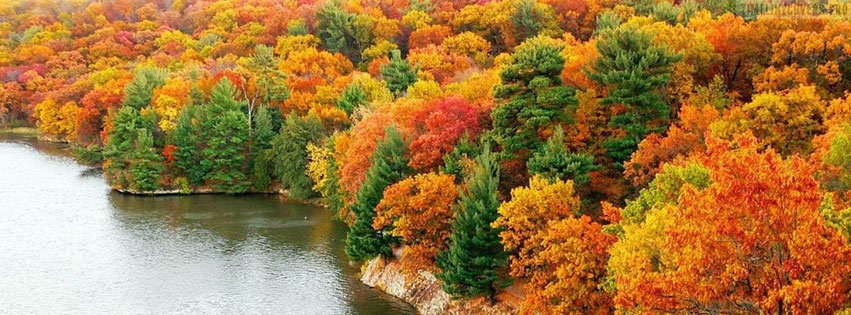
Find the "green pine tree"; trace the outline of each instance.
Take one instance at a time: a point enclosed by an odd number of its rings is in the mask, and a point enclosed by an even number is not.
[[[387,82],[387,86],[394,95],[398,97],[405,93],[409,86],[416,82],[417,78],[416,77],[417,69],[411,66],[408,62],[401,58],[401,52],[398,50],[391,51],[390,62],[380,67],[380,73],[385,81]]]
[[[469,134],[465,133],[453,148],[454,149],[443,156],[444,165],[440,166],[440,172],[446,174],[454,175],[456,183],[461,184],[466,176],[463,161],[465,159],[473,158],[481,153],[481,150],[476,142],[470,140]]]
[[[167,70],[158,68],[140,67],[134,75],[133,79],[125,88],[125,97],[121,106],[128,106],[139,110],[150,105],[154,89],[164,84],[168,74]]]
[[[306,174],[305,170],[309,161],[306,147],[308,143],[317,143],[325,134],[324,128],[319,118],[314,115],[303,117],[291,112],[286,118],[279,133],[272,142],[272,150],[274,158],[274,168],[276,176],[280,179],[283,187],[289,190],[289,196],[296,198],[308,198],[314,195],[313,187],[314,183]]]
[[[590,154],[574,153],[568,152],[564,145],[564,133],[561,127],[557,125],[554,135],[549,138],[544,146],[537,150],[534,154],[527,162],[527,169],[531,175],[540,175],[551,180],[557,179],[566,180],[572,180],[578,185],[588,184],[590,181],[589,173],[600,168],[598,165],[594,164],[594,156]]]
[[[174,164],[179,172],[188,179],[189,182],[194,185],[199,185],[203,183],[206,176],[207,170],[200,163],[202,157],[200,148],[202,139],[200,136],[200,129],[197,124],[197,120],[199,108],[194,105],[187,105],[181,109],[177,122],[176,127],[172,134],[173,140],[176,147]]]
[[[127,187],[129,182],[125,172],[129,167],[129,155],[133,148],[134,142],[138,135],[138,130],[143,128],[144,124],[138,110],[129,106],[124,106],[119,109],[113,120],[113,126],[108,135],[108,139],[103,151],[104,161],[104,171],[107,179],[112,186]]]
[[[149,129],[138,129],[133,149],[130,154],[129,171],[130,179],[129,188],[140,191],[153,191],[160,188],[160,179],[164,170],[162,162],[163,158],[157,151],[153,143],[153,137]]]
[[[237,92],[235,86],[227,79],[223,79],[212,89],[210,104],[204,107],[204,113],[201,125],[204,129],[206,144],[202,152],[203,159],[200,164],[207,172],[206,179],[215,190],[230,193],[242,193],[248,190],[249,186],[247,178],[247,165],[246,156],[248,148],[249,133],[246,114],[242,110],[242,106],[236,99]]]
[[[603,144],[616,166],[622,168],[622,162],[628,159],[637,148],[638,143],[649,133],[664,131],[669,122],[670,110],[669,106],[662,97],[663,89],[670,79],[671,66],[680,60],[681,56],[673,53],[666,47],[654,45],[652,41],[652,34],[640,30],[634,26],[620,26],[602,31],[597,42],[597,48],[600,56],[592,66],[593,72],[588,73],[590,78],[608,87],[608,94],[601,103],[607,105],[624,105],[626,110],[622,113],[611,117],[609,124],[613,127],[623,128],[625,136],[608,138]]]
[[[339,183],[339,166],[335,159],[331,155],[326,164],[326,182],[322,189],[323,189],[322,194],[325,198],[325,200],[331,210],[338,214],[345,204],[342,192],[342,188]],[[327,145],[333,148],[333,142],[329,141],[326,145]]]
[[[517,34],[518,41],[522,41],[537,36],[544,28],[545,15],[536,8],[537,1],[533,0],[520,0],[515,2],[514,7],[514,12],[511,17],[511,21]]]
[[[348,12],[342,7],[339,1],[329,1],[317,11],[316,16],[318,23],[316,30],[316,34],[322,41],[323,46],[328,50],[332,52],[338,52],[349,58],[355,64],[360,61],[360,52],[357,48],[356,40],[353,33],[354,29],[353,24],[356,15]]]
[[[274,171],[273,164],[272,142],[276,134],[274,130],[274,126],[270,111],[264,106],[260,106],[254,118],[254,131],[252,134],[252,151],[251,163],[253,174],[253,183],[255,188],[259,190],[266,189],[271,184]]]
[[[375,208],[383,197],[384,190],[390,185],[403,179],[410,171],[405,156],[407,145],[395,127],[388,127],[384,138],[378,145],[371,157],[371,164],[366,173],[365,179],[356,195],[356,200],[351,208],[355,215],[355,221],[347,235],[346,242],[346,253],[352,261],[362,261],[381,255],[386,257],[392,255],[392,246],[399,241],[384,231],[376,231],[372,226],[373,220],[376,214]]]
[[[505,65],[500,75],[502,83],[494,89],[494,95],[499,104],[491,113],[493,124],[493,134],[503,153],[508,157],[515,157],[525,160],[529,150],[536,150],[542,144],[541,131],[556,125],[572,122],[574,108],[578,103],[574,89],[563,85],[560,77],[564,62],[560,52],[562,48],[555,40],[540,35],[527,41],[517,47],[509,63]]]
[[[504,270],[508,265],[508,254],[504,251],[499,234],[501,230],[490,225],[497,219],[499,202],[497,194],[499,170],[494,156],[487,144],[478,158],[479,168],[466,182],[466,189],[462,194],[457,205],[456,218],[452,223],[452,230],[448,250],[440,254],[437,259],[437,265],[442,271],[436,276],[444,282],[443,288],[448,293],[460,297],[487,296],[493,300],[496,294],[510,284],[511,280],[504,276]]]
[[[362,105],[366,105],[368,97],[364,90],[360,86],[353,84],[349,84],[343,91],[337,101],[336,106],[347,113],[349,115],[353,114],[354,109]]]

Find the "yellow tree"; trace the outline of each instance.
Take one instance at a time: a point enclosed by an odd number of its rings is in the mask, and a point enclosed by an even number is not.
[[[185,80],[178,78],[171,78],[166,80],[165,84],[154,90],[152,98],[152,106],[159,119],[158,125],[161,130],[169,134],[176,128],[178,115],[183,107],[191,102],[190,93],[190,86]]]
[[[752,101],[725,114],[723,121],[717,122],[710,127],[715,134],[723,136],[729,139],[736,133],[750,131],[765,144],[770,145],[783,155],[790,155],[795,153],[808,154],[812,151],[811,141],[815,135],[824,133],[824,126],[819,122],[824,114],[826,104],[817,93],[815,86],[801,86],[790,90],[779,92],[767,92],[754,95]]]
[[[610,313],[610,295],[599,288],[606,275],[607,247],[614,242],[615,238],[602,232],[602,226],[584,215],[579,216],[580,201],[574,190],[572,181],[555,180],[551,182],[537,175],[530,180],[528,187],[515,188],[511,193],[512,199],[499,207],[500,217],[493,223],[493,227],[502,229],[500,236],[506,249],[511,255],[511,275],[528,281],[525,299],[521,307],[521,313],[530,314],[543,313],[564,314]]]

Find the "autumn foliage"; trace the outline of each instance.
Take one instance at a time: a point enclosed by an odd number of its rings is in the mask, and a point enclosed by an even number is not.
[[[381,201],[376,208],[378,213],[373,223],[374,228],[378,230],[389,229],[394,236],[400,237],[406,246],[402,254],[406,264],[412,270],[434,268],[434,260],[440,251],[445,250],[446,243],[449,239],[450,223],[454,215],[452,205],[458,197],[458,192],[454,183],[454,179],[451,175],[427,173],[405,179],[387,188]]]
[[[786,160],[770,149],[761,153],[754,137],[741,135],[732,142],[709,139],[707,152],[690,159],[707,170],[710,182],[706,187],[694,186],[687,182],[672,191],[672,202],[651,204],[642,222],[624,223],[622,237],[612,248],[610,270],[617,289],[615,306],[627,310],[670,310],[688,312],[716,311],[737,312],[797,313],[802,312],[829,313],[847,303],[851,282],[846,276],[851,271],[851,267],[833,263],[851,258],[848,239],[836,231],[826,226],[820,210],[822,196],[813,174],[813,167],[797,156]]]
[[[447,293],[527,314],[666,313],[729,313],[828,314],[851,309],[849,257],[851,248],[851,31],[847,3],[832,1],[806,7],[793,1],[741,5],[723,1],[484,0],[480,1],[348,0],[179,0],[171,1],[19,0],[0,3],[0,127],[33,126],[41,138],[69,142],[79,156],[102,164],[105,178],[114,189],[148,193],[159,189],[187,194],[205,190],[225,193],[282,192],[296,198],[320,198],[349,228],[346,251],[352,261],[399,258],[409,274],[434,273]]]

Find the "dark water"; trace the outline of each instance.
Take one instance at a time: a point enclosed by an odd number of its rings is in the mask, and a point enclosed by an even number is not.
[[[356,277],[357,268],[349,266],[343,252],[345,227],[332,219],[330,211],[316,207],[283,202],[274,196],[205,196],[133,197],[110,192],[99,170],[77,164],[55,145],[0,135],[0,312],[7,314],[92,314],[408,314],[414,311],[406,304],[360,283]]]

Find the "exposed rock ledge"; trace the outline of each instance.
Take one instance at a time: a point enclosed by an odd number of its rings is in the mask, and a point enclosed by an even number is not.
[[[427,315],[434,314],[509,314],[514,313],[514,307],[503,299],[494,305],[490,305],[482,299],[470,301],[453,300],[441,289],[441,283],[432,273],[422,270],[413,275],[403,272],[401,263],[394,259],[375,258],[367,263],[363,268],[363,273],[361,281],[371,287],[379,289],[389,294],[397,297],[413,305],[419,313]]]

